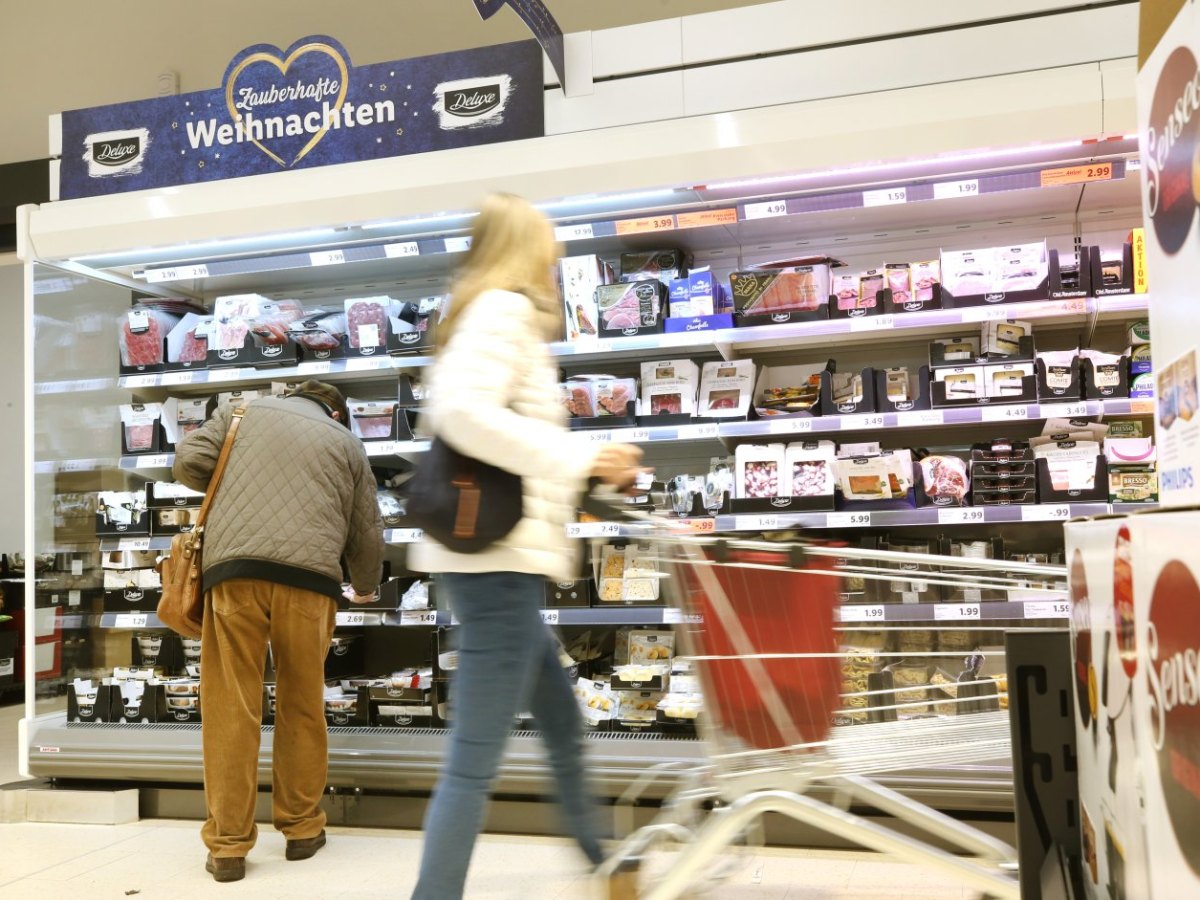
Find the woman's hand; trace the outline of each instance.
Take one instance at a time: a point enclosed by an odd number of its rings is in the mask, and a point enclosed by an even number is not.
[[[376,600],[377,596],[377,592],[372,592],[367,595],[359,595],[352,586],[346,585],[343,590],[343,595],[351,604],[367,604]]]
[[[635,445],[623,444],[607,444],[596,456],[591,475],[621,491],[627,491],[633,487],[639,474],[644,471],[639,465],[643,456],[643,450]]]

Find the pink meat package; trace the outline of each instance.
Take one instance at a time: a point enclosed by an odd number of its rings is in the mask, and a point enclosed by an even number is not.
[[[168,335],[167,344],[166,362],[172,364],[188,364],[193,365],[207,361],[208,337],[212,327],[213,318],[209,316],[202,316],[195,313],[188,313],[175,326]]]
[[[119,347],[122,367],[144,367],[161,365],[164,361],[164,341],[179,322],[180,316],[160,308],[138,305],[123,316],[119,333]]]
[[[366,298],[350,299],[345,300],[346,330],[349,346],[354,349],[386,346],[388,333],[388,320],[397,304],[392,298],[383,296]]]
[[[363,440],[390,440],[393,436],[393,425],[397,401],[393,400],[357,400],[351,398],[346,401],[350,414],[353,433]]]

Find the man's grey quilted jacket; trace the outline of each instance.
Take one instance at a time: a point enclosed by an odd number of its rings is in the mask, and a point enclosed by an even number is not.
[[[205,573],[222,563],[245,560],[277,564],[316,573],[325,593],[330,580],[341,583],[343,557],[352,584],[359,594],[371,593],[380,582],[384,546],[375,483],[364,448],[348,429],[329,418],[321,407],[307,399],[267,397],[250,402],[237,433],[227,467],[209,514],[202,548]],[[231,421],[234,404],[224,403],[205,425],[178,444],[173,472],[176,479],[194,490],[206,490]]]

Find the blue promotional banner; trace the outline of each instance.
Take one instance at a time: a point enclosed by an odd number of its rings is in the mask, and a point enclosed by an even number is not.
[[[544,135],[542,51],[536,40],[352,68],[346,48],[328,36],[303,37],[285,50],[263,44],[244,49],[229,63],[221,88],[63,113],[62,120],[63,157],[61,162],[60,198],[69,199],[172,186],[537,137]]]

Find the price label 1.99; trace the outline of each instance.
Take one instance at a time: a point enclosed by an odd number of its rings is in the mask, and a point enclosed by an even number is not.
[[[429,626],[437,624],[438,614],[436,610],[406,610],[401,612],[401,626]]]
[[[895,325],[895,320],[894,316],[890,314],[884,315],[868,316],[852,319],[850,321],[850,332],[858,332],[882,330],[891,330]]]
[[[938,510],[938,524],[976,524],[984,522],[986,517],[984,508],[951,508]]]
[[[977,179],[959,181],[935,183],[933,189],[935,199],[950,199],[975,196],[979,195],[979,184]]]
[[[838,617],[841,622],[881,622],[885,620],[885,607],[881,605],[844,605],[840,607]]]
[[[960,621],[979,620],[981,616],[981,606],[976,603],[947,603],[947,604],[934,604],[934,618],[938,621]]]

